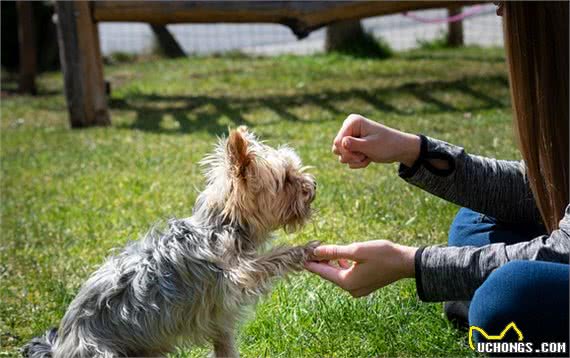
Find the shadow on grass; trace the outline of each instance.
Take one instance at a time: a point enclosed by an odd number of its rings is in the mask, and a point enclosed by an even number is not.
[[[0,83],[0,97],[2,98],[12,96],[28,96],[33,94],[26,93],[22,93],[19,89],[19,79],[18,75],[13,73],[7,72],[3,72],[2,77]],[[52,96],[61,94],[61,91],[53,89],[49,89],[43,88],[36,79],[36,92],[32,95],[37,98],[44,97]]]
[[[298,106],[311,105],[337,115],[348,114],[336,105],[346,100],[355,99],[368,103],[379,111],[405,116],[446,112],[466,112],[506,107],[508,103],[495,98],[475,88],[479,84],[492,84],[498,87],[508,87],[506,76],[469,77],[453,81],[435,81],[419,83],[414,82],[392,87],[363,88],[353,88],[339,91],[329,90],[316,93],[307,93],[259,96],[170,96],[155,94],[129,94],[120,99],[111,99],[110,105],[113,110],[135,111],[135,120],[129,124],[119,124],[119,128],[128,128],[160,133],[189,133],[195,131],[205,131],[215,134],[226,132],[228,124],[233,126],[250,124],[242,115],[254,110],[267,109],[277,114],[280,120],[315,123],[322,120],[303,121],[291,110]],[[404,110],[389,103],[386,97],[411,96],[421,103],[421,109],[417,111]],[[435,92],[449,92],[469,98],[470,103],[459,108],[452,100],[445,100],[448,96],[434,96]],[[161,121],[165,115],[169,115],[177,124],[174,130],[161,127]],[[229,123],[220,123],[219,117],[227,118]]]
[[[462,53],[458,53],[451,48],[450,49],[440,50],[437,53],[428,51],[424,52],[410,51],[410,53],[405,54],[398,58],[407,61],[428,60],[434,60],[449,61],[451,60],[468,61],[488,63],[506,63],[506,60],[504,56],[495,56],[468,54]]]

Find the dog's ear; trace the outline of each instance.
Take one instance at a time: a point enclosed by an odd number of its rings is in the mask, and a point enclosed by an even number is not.
[[[251,162],[251,157],[248,146],[248,140],[246,135],[247,131],[246,127],[242,126],[237,129],[231,131],[227,143],[227,148],[232,172],[239,178],[245,178],[246,170]]]

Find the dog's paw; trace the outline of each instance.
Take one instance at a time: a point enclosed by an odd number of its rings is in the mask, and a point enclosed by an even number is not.
[[[314,253],[314,249],[321,245],[321,243],[322,242],[314,240],[316,241],[311,241],[304,245],[304,260],[306,261],[310,261],[315,259]]]

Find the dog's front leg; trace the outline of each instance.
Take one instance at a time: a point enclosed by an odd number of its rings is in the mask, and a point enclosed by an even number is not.
[[[214,356],[217,358],[238,358],[239,354],[235,344],[235,340],[233,332],[226,331],[226,333],[220,334],[215,337],[213,341],[214,351]]]
[[[320,244],[316,240],[303,246],[287,247],[278,248],[271,251],[260,256],[239,260],[237,267],[232,271],[233,281],[237,283],[241,289],[245,290],[249,294],[256,296],[264,293],[275,279],[286,276],[288,273],[302,270],[306,261],[311,257],[313,250]]]

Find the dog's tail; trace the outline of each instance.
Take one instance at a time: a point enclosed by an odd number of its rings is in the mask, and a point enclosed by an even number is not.
[[[52,358],[52,353],[54,344],[58,337],[57,328],[53,328],[47,331],[46,331],[44,335],[39,337],[34,338],[23,347],[22,347],[21,351],[24,358]]]

